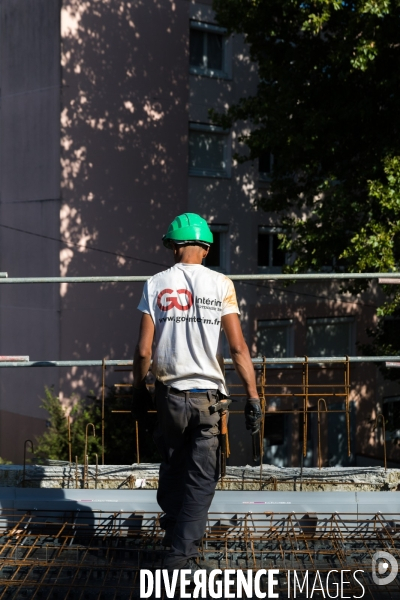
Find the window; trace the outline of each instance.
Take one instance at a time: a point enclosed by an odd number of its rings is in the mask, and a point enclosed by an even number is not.
[[[274,272],[280,272],[282,267],[286,261],[286,253],[278,247],[280,242],[278,237],[279,229],[271,227],[260,226],[258,229],[258,265],[263,271]]]
[[[189,130],[189,175],[216,177],[230,177],[230,155],[229,134],[222,128],[206,124],[194,123],[190,123]]]
[[[387,345],[396,348],[400,337],[400,318],[395,315],[393,316],[386,316],[380,321],[379,326],[379,335],[381,335]]]
[[[213,234],[213,244],[211,244],[209,252],[204,262],[205,266],[223,272],[228,272],[228,225],[210,224],[210,228]]]
[[[281,398],[277,397],[270,397],[268,402],[269,408],[265,415],[264,428],[263,453],[263,462],[281,467],[288,466],[290,463],[288,442],[291,437],[291,431],[290,424],[288,420],[288,415],[281,412],[276,412],[273,410],[281,411]]]
[[[264,180],[269,180],[273,170],[274,161],[274,157],[271,152],[267,151],[261,153],[258,159],[258,165],[259,179]]]
[[[257,324],[257,348],[258,356],[264,356],[267,358],[285,358],[292,355],[293,341],[293,322],[290,318],[289,320],[259,320]]]
[[[353,347],[353,329],[354,321],[352,317],[343,317],[339,318],[327,318],[307,319],[306,344],[306,355],[317,357],[319,356],[323,357],[342,356],[351,355]]]
[[[229,46],[228,39],[226,35],[226,29],[217,26],[213,24],[192,20],[190,24],[190,48],[189,53],[190,73],[198,75],[203,75],[211,77],[227,78],[231,75],[228,71],[228,55]]]
[[[386,432],[390,432],[389,438],[394,439],[400,438],[400,396],[395,396],[391,397],[387,397],[383,399],[383,414],[385,421],[385,426]],[[378,425],[381,426],[381,422],[379,419]]]

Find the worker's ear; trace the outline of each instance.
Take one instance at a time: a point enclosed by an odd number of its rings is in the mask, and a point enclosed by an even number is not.
[[[203,252],[203,261],[206,258],[209,252],[209,248],[210,250],[209,246],[206,250],[204,247]]]

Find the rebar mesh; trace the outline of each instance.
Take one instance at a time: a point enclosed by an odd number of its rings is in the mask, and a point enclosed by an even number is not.
[[[272,369],[267,374],[267,369],[271,364],[271,360],[264,357],[254,365],[257,372],[257,387],[261,402],[262,414],[262,421],[257,442],[260,467],[260,490],[263,466],[264,439],[266,418],[271,415],[285,414],[299,419],[301,435],[297,441],[298,448],[296,456],[301,449],[302,459],[307,456],[307,444],[310,416],[315,415],[318,421],[317,425],[318,439],[317,452],[318,467],[322,467],[321,428],[321,417],[326,418],[330,415],[344,414],[343,430],[347,444],[347,457],[351,455],[350,398],[351,394],[350,377],[350,357],[333,365],[330,358],[321,358],[321,364],[311,365],[306,355],[301,365],[295,362],[290,370]],[[106,390],[105,377],[106,365],[103,359],[102,368],[101,405],[101,436],[103,448],[105,441],[105,412]],[[246,394],[242,383],[229,382],[230,396],[234,401],[245,399]],[[133,398],[129,383],[118,383],[113,385],[117,391],[116,398]],[[279,398],[285,407],[281,410],[270,406],[270,401]],[[138,432],[136,430],[136,463],[140,462],[140,448]],[[243,415],[243,409],[235,410],[233,403],[229,411],[230,415]],[[331,406],[331,402],[344,404],[340,410]],[[134,412],[130,409],[111,412],[128,413]],[[385,457],[384,464],[386,469],[386,443],[384,435]],[[148,385],[149,389],[154,393],[154,386]],[[105,462],[103,450],[102,465]],[[123,368],[117,371],[124,372]]]
[[[7,515],[8,526],[0,536],[0,599],[15,599],[126,600],[140,597],[139,569],[161,569],[166,552],[162,545],[163,532],[158,524],[161,514],[147,513],[119,513],[109,514],[93,511],[45,514],[38,511]],[[398,560],[400,556],[400,519],[399,515],[305,514],[267,513],[246,513],[229,516],[223,513],[210,513],[206,534],[200,545],[200,564],[221,569],[280,569],[278,589],[281,597],[288,597],[287,574],[295,570],[301,579],[307,570],[310,578],[318,571],[322,576],[333,570],[365,571],[357,576],[366,589],[365,597],[399,599],[400,587],[398,577],[388,586],[376,586],[371,579],[372,556],[376,551],[388,551]],[[348,596],[360,596],[361,588],[352,582],[345,588]],[[332,576],[330,594],[334,594],[334,584],[341,578],[339,573]],[[320,593],[314,593],[313,597],[323,597]],[[297,591],[297,598],[305,597]]]

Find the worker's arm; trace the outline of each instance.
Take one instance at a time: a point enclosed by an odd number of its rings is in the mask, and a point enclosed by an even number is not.
[[[133,369],[133,387],[137,389],[143,387],[145,384],[145,379],[150,366],[152,353],[152,346],[155,328],[154,323],[150,315],[146,313],[143,313],[140,326],[139,340],[135,349]]]
[[[244,386],[248,398],[256,399],[259,397],[257,391],[255,373],[248,348],[244,339],[239,318],[237,312],[222,316],[222,327],[226,335],[231,355],[235,369],[239,376]]]
[[[245,414],[246,428],[250,430],[254,436],[259,433],[262,416],[260,402],[256,386],[256,381],[255,374],[249,351],[243,335],[238,315],[237,313],[232,313],[222,317],[222,325],[229,344],[230,352],[236,372],[237,372],[244,386],[247,396],[247,400],[245,408]]]

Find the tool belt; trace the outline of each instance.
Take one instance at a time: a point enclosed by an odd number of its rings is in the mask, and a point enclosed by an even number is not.
[[[224,397],[219,396],[220,400],[216,403],[210,406],[209,409],[211,414],[219,412],[221,416],[220,425],[220,434],[221,456],[221,478],[225,477],[226,473],[226,461],[230,454],[229,442],[228,433],[228,412],[229,406],[232,402],[230,398]]]

